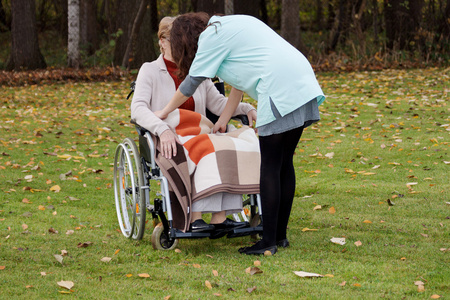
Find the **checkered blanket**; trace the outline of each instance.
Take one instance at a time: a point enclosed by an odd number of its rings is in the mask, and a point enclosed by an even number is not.
[[[174,227],[186,231],[190,223],[190,207],[193,202],[219,192],[224,192],[238,194],[254,194],[259,193],[260,160],[259,143],[254,130],[247,126],[225,133],[210,134],[213,124],[205,117],[198,113],[181,109],[176,109],[165,120],[175,131],[183,145],[178,145],[177,156],[169,160],[165,159],[158,151],[156,160],[164,175],[168,179],[171,190],[172,207],[174,223]],[[159,142],[156,147],[159,149]]]

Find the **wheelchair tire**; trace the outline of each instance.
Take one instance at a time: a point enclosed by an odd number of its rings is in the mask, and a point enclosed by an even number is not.
[[[152,245],[155,250],[171,250],[175,249],[178,244],[178,239],[174,239],[173,241],[170,241],[168,237],[164,231],[163,225],[164,224],[160,223],[154,228],[151,238]]]
[[[134,198],[135,204],[135,211],[136,213],[134,231],[132,235],[132,239],[141,240],[143,237],[145,229],[146,215],[146,202],[144,190],[140,189],[145,185],[140,156],[138,149],[134,141],[129,138],[125,138],[122,144],[125,145],[130,155],[132,167],[134,173],[135,187],[136,185]]]
[[[132,163],[130,155],[125,145],[119,144],[116,150],[114,162],[114,181],[115,203],[118,220],[121,231],[125,237],[129,238],[132,236],[135,229],[135,218],[136,220],[135,205],[136,189],[134,176],[134,172],[132,169]]]

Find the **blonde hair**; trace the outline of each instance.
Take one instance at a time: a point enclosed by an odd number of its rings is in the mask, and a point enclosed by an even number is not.
[[[163,18],[162,18],[159,24],[158,37],[159,39],[163,38],[168,39],[170,39],[170,30],[171,32],[173,21],[177,18],[168,16]]]
[[[176,17],[172,17],[168,16],[163,18],[162,18],[159,24],[158,35],[158,42],[160,50],[160,51],[164,56],[164,50],[162,47],[161,43],[161,39],[166,39],[170,41],[170,32],[172,28],[172,25]]]

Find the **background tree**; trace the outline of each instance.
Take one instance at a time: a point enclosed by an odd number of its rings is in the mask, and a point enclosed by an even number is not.
[[[304,45],[301,40],[300,33],[300,21],[299,0],[283,0],[282,3],[281,31],[281,36],[285,39],[291,44],[302,52],[306,56],[308,55],[308,51]]]
[[[79,44],[80,38],[80,9],[79,0],[68,0],[68,53],[67,51],[68,59],[68,67],[79,68],[80,66],[80,42]]]
[[[7,67],[8,70],[14,70],[18,71],[24,69],[33,70],[35,69],[46,68],[46,63],[39,47],[35,11],[35,4],[34,0],[13,0],[11,4],[12,21],[11,28],[11,52]]]

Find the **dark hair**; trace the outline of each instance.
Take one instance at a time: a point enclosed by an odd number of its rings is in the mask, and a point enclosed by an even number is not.
[[[197,51],[198,45],[198,41],[200,34],[206,29],[210,16],[204,12],[198,12],[196,13],[189,13],[178,16],[173,23],[170,35],[170,40],[172,56],[178,68],[178,77],[182,80],[188,75],[190,67]]]

